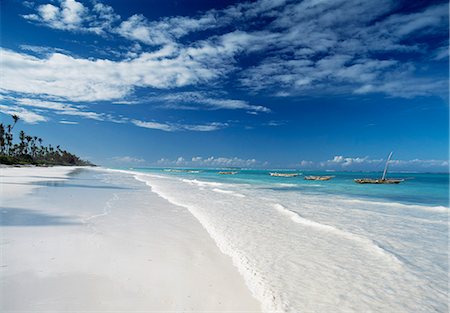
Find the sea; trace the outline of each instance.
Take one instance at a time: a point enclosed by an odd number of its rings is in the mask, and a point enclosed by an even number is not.
[[[252,293],[262,304],[263,310],[269,312],[448,312],[449,290],[449,248],[448,244],[449,226],[449,174],[423,173],[389,173],[389,177],[405,179],[400,185],[365,185],[354,183],[355,178],[379,178],[381,174],[373,172],[302,172],[296,177],[275,177],[268,174],[274,170],[187,168],[183,169],[159,168],[134,168],[128,170],[139,180],[144,182],[155,192],[172,203],[183,207],[190,211],[214,240],[222,252],[230,257]],[[330,181],[309,181],[304,179],[304,175],[334,175]],[[224,170],[238,172],[233,175],[222,175],[217,173]]]

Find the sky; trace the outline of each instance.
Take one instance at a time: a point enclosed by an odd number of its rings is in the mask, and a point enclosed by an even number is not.
[[[0,93],[0,120],[10,124],[10,114],[18,114],[22,120],[17,128],[41,137],[97,164],[115,167],[125,166],[246,167],[353,170],[381,170],[387,154],[394,150],[392,166],[395,170],[448,171],[449,135],[449,41],[449,6],[447,1],[358,0],[282,0],[232,1],[182,0],[171,1],[65,0],[28,1],[3,0],[1,4]]]

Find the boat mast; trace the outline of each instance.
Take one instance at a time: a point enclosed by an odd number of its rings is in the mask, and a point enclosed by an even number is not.
[[[389,156],[388,156],[386,164],[384,170],[382,178],[382,180],[385,180],[387,172],[388,166],[389,163],[392,156],[393,152],[390,152]]]

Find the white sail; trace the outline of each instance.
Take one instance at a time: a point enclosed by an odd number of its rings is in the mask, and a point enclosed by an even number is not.
[[[388,156],[386,164],[384,170],[382,178],[382,180],[385,180],[388,168],[388,165],[392,156],[393,152],[390,152],[389,156]]]

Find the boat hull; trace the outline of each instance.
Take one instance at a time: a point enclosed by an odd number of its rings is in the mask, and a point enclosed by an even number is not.
[[[404,181],[403,179],[375,179],[367,178],[363,178],[361,179],[354,179],[355,182],[359,184],[398,184]]]
[[[297,173],[270,173],[269,172],[270,176],[279,177],[296,177],[300,175]]]
[[[335,176],[305,176],[304,179],[307,180],[323,181],[327,181],[333,178]]]

